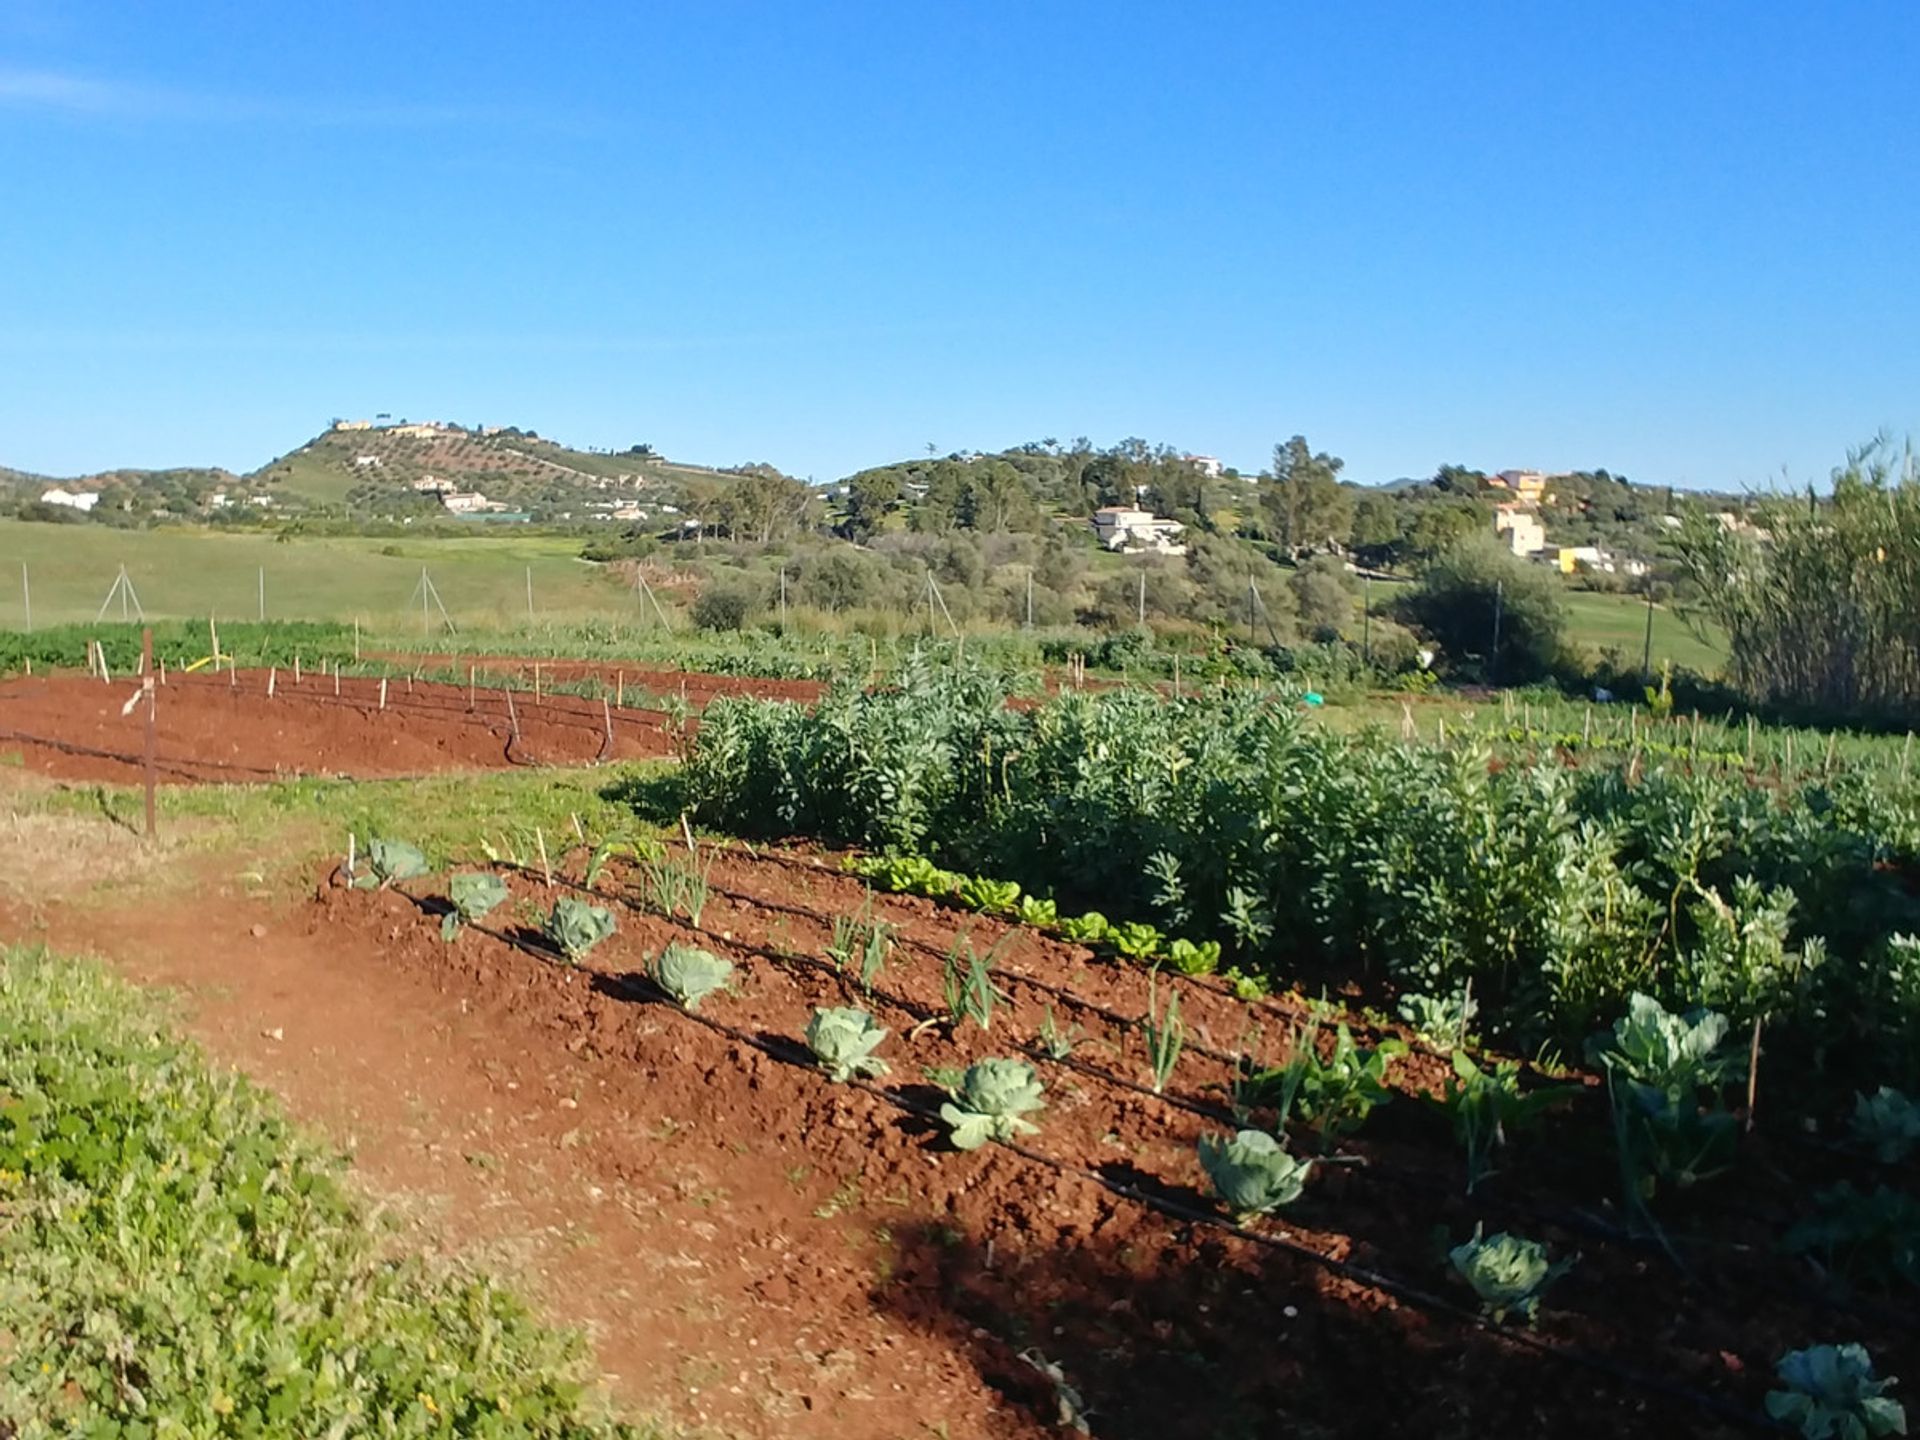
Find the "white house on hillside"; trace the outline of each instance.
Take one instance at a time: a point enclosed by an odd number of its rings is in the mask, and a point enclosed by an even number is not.
[[[1495,510],[1494,525],[1496,535],[1504,535],[1509,546],[1515,555],[1524,557],[1547,548],[1544,526],[1536,516],[1514,505],[1501,505]]]
[[[40,496],[42,503],[72,508],[84,512],[90,512],[97,504],[100,498],[99,493],[90,491],[71,492],[60,489],[50,489]]]
[[[1185,527],[1177,521],[1155,517],[1147,510],[1122,506],[1108,506],[1096,511],[1092,517],[1092,524],[1101,543],[1108,550],[1131,554],[1148,552],[1176,556],[1186,554],[1186,547],[1180,538]]]

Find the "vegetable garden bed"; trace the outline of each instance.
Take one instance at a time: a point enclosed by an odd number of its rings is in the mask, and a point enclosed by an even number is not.
[[[548,888],[538,877],[503,868],[509,898],[444,942],[437,883],[401,882],[420,897],[322,888],[316,921],[380,945],[393,962],[431,973],[447,990],[516,1019],[553,1046],[592,1055],[604,1081],[641,1115],[670,1097],[702,1123],[754,1139],[728,1182],[782,1217],[778,1253],[755,1281],[815,1324],[872,1305],[953,1339],[972,1353],[987,1383],[1009,1391],[1039,1427],[1090,1406],[1093,1432],[1114,1437],[1352,1433],[1417,1417],[1429,1435],[1732,1433],[1758,1420],[1774,1362],[1783,1352],[1832,1339],[1862,1340],[1887,1374],[1912,1373],[1913,1323],[1866,1296],[1842,1301],[1804,1263],[1781,1254],[1808,1194],[1841,1174],[1869,1183],[1871,1161],[1791,1142],[1743,1141],[1737,1182],[1702,1186],[1661,1211],[1670,1253],[1646,1239],[1630,1239],[1618,1206],[1604,1095],[1593,1082],[1499,1156],[1500,1171],[1471,1193],[1446,1118],[1421,1098],[1451,1073],[1446,1060],[1424,1048],[1397,1059],[1385,1071],[1392,1100],[1316,1160],[1303,1195],[1249,1230],[1235,1228],[1211,1195],[1195,1149],[1202,1136],[1229,1137],[1238,1054],[1278,1067],[1311,1008],[1297,996],[1238,1000],[1220,980],[1153,975],[1032,931],[927,900],[875,895],[819,853],[711,851],[650,868],[604,855],[586,895],[583,855]],[[1445,1254],[1480,1226],[1541,1241],[1556,1260],[1579,1256],[1545,1295],[1535,1327],[1487,1328]],[[989,1056],[1020,1058],[1044,1083],[1046,1106],[1015,1144],[957,1153],[938,1116],[960,1069]],[[803,1033],[820,1007],[860,1006],[891,1032],[876,1052],[892,1072],[859,1085],[833,1085],[809,1054]],[[841,1236],[806,1223],[812,1197],[788,1199],[781,1177],[803,1169],[842,1178],[835,1194],[810,1212],[858,1209],[886,1232],[887,1258],[877,1282]],[[668,944],[698,945],[733,965],[731,989],[676,1008],[647,976]],[[537,924],[560,896],[608,906],[618,929],[576,968],[554,957]],[[1156,1077],[1141,1017],[1179,996],[1186,1045]],[[975,959],[992,955],[969,1020],[949,1023]],[[858,927],[891,931],[884,963],[874,966]],[[1375,1048],[1389,1032],[1349,1015],[1358,1045]],[[1293,1151],[1319,1150],[1297,1126]]]

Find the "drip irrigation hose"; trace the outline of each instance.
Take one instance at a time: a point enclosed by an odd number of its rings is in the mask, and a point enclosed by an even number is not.
[[[1620,1364],[1596,1352],[1543,1340],[1538,1335],[1501,1324],[1422,1288],[1379,1271],[1329,1256],[1283,1234],[1257,1231],[1186,1204],[1160,1196],[1052,1156],[1015,1140],[994,1142],[1027,1161],[1092,1184],[1121,1199],[1182,1222],[1211,1229],[1309,1263],[1347,1280],[1535,1353],[1587,1370],[1629,1388],[1679,1401],[1720,1420],[1758,1433],[1781,1434],[1781,1426],[1767,1417],[1686,1384]],[[631,978],[575,966],[584,973],[648,999],[684,1019],[796,1069],[815,1070],[795,1054],[745,1030],[673,1004],[650,986],[637,986]],[[855,1077],[846,1083],[902,1113],[937,1120],[939,1111],[897,1090]],[[552,951],[485,924],[469,922],[466,926],[550,965],[567,963]],[[398,891],[426,913],[425,901]]]
[[[1654,1239],[1586,1212],[1546,1207],[1509,1196],[1497,1196],[1489,1206],[1518,1217],[1619,1244],[1673,1261],[1674,1256]],[[1110,1070],[1050,1054],[1033,1042],[1020,1047],[1032,1059],[1079,1073],[1217,1123],[1238,1125],[1229,1110],[1201,1099],[1155,1091]],[[1776,1295],[1894,1328],[1920,1330],[1920,1316],[1892,1318],[1881,1307],[1842,1300],[1822,1290],[1793,1287],[1769,1276],[1761,1281]],[[1389,1163],[1384,1165],[1366,1156],[1348,1154],[1334,1157],[1338,1163],[1366,1165],[1369,1173],[1420,1193],[1453,1197],[1453,1188],[1415,1171]],[[994,973],[1019,979],[1077,1005],[1083,1011],[1098,1015],[1123,1032],[1139,1023],[1061,988],[1011,969]],[[752,951],[776,967],[805,967],[846,984],[843,972],[811,956],[783,955],[765,946],[729,940],[736,948]],[[862,992],[918,1022],[942,1018],[942,1013],[877,985]],[[613,901],[635,915],[652,916],[659,914],[625,893],[593,891],[563,875],[555,874],[550,882],[582,894]],[[759,900],[736,890],[713,887],[718,894],[821,924],[822,916],[799,906]],[[1186,1047],[1232,1067],[1237,1059],[1190,1041]],[[517,864],[510,867],[529,879],[546,882],[547,876]],[[937,947],[910,940],[923,954],[938,955]],[[1777,1228],[1774,1219],[1749,1215],[1751,1220]],[[709,932],[689,923],[686,928],[702,938]]]

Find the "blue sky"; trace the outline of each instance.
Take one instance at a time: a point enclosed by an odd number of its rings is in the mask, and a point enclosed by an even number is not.
[[[520,424],[583,446],[652,445],[709,464],[761,459],[822,479],[936,446],[989,449],[1045,436],[1148,437],[1257,469],[1278,439],[1300,431],[1370,483],[1458,462],[1487,468],[1605,466],[1643,481],[1727,487],[1818,477],[1875,430],[1920,431],[1919,7],[1908,4],[829,4],[109,4],[0,1],[0,463],[61,474],[128,463],[257,466],[341,414]]]

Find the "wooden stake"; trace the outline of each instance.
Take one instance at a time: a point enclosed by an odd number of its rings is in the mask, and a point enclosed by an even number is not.
[[[361,658],[360,635],[360,622],[357,615],[354,620],[354,658],[357,663]]]
[[[1754,1021],[1750,1044],[1749,1065],[1747,1087],[1747,1111],[1745,1127],[1749,1133],[1753,1130],[1757,1096],[1757,1073],[1760,1055],[1762,1019],[1757,1015]]]
[[[553,885],[553,879],[543,832],[540,827],[536,827],[536,840],[546,887],[550,891]]]
[[[266,692],[268,698],[273,698],[275,693],[277,677],[277,667],[270,667],[269,676]]]
[[[143,628],[142,648],[143,685],[146,703],[144,747],[145,829],[146,837],[150,841],[156,838],[156,793],[155,760],[156,742],[155,687],[152,672],[152,653],[153,633],[151,627]]]
[[[536,661],[533,667],[533,696],[537,703],[541,697],[541,665]]]
[[[301,682],[301,657],[300,652],[296,651],[293,672],[294,683],[298,686]]]
[[[610,755],[613,745],[613,731],[611,719],[611,711],[606,700],[603,695],[603,716],[607,746]]]
[[[508,712],[510,721],[512,739],[517,742],[520,736],[516,709],[514,703],[512,687],[509,683],[505,691]]]
[[[615,704],[624,709],[624,671],[619,669],[616,673],[616,697]]]
[[[470,663],[469,669],[468,698],[468,711],[474,711],[475,704],[476,667]]]
[[[339,664],[336,660],[333,667],[333,692],[336,698],[340,695],[340,669]]]
[[[379,696],[379,708],[382,712],[386,708],[388,688],[388,682],[387,678],[383,676],[380,681]]]

